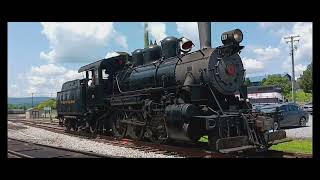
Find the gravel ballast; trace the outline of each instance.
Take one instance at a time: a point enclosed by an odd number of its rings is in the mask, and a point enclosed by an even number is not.
[[[131,158],[175,158],[175,156],[164,155],[162,154],[158,154],[150,152],[146,152],[129,148],[117,146],[101,142],[98,142],[93,140],[89,140],[84,138],[71,136],[57,133],[38,128],[27,126],[20,123],[13,123],[8,121],[8,137],[23,140],[30,142],[59,147],[84,151],[88,151],[111,156]],[[10,123],[12,127],[12,125],[24,127],[25,128],[10,128]]]

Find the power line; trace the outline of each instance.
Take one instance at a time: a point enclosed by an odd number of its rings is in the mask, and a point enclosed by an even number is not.
[[[34,107],[33,104],[33,94],[35,93],[32,93],[32,109]]]
[[[32,97],[32,109],[34,106],[34,95],[37,95],[35,94],[40,95],[51,95],[48,97],[53,98],[53,94],[55,93],[50,92],[52,93],[35,93],[33,92],[31,93]]]
[[[301,36],[297,35],[296,36],[292,36],[284,37],[284,38],[289,45],[291,49],[291,52],[289,54],[291,55],[292,59],[292,80],[291,78],[292,86],[292,98],[293,102],[296,102],[295,97],[295,79],[294,62],[294,51],[297,50],[297,46],[294,46],[294,42],[299,42],[299,39],[295,39],[295,38],[299,38]]]

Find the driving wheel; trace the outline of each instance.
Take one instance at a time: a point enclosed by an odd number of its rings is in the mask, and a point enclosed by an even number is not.
[[[134,112],[129,114],[129,118],[134,122],[139,123],[137,124],[130,125],[131,131],[130,135],[133,139],[137,140],[141,140],[143,138],[144,132],[145,121],[141,113],[137,112]]]
[[[122,111],[119,111],[115,112],[115,114],[112,119],[113,120],[112,125],[112,134],[118,139],[123,139],[121,138],[125,137],[127,129],[127,124],[120,122],[124,120],[125,120],[126,114]]]
[[[299,123],[300,126],[306,126],[306,118],[302,117],[301,116]]]

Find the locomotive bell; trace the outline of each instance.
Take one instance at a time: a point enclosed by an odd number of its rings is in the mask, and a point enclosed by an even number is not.
[[[184,53],[191,51],[193,45],[194,45],[192,41],[184,37],[182,37],[180,41],[180,47],[181,51],[186,52]]]

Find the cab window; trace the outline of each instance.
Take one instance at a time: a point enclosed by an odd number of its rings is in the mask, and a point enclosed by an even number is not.
[[[94,74],[93,80],[95,85],[98,85],[99,83],[99,81],[98,70],[93,70]]]
[[[74,93],[72,91],[70,94],[70,98],[68,99],[74,100]]]
[[[92,86],[93,85],[92,78],[92,74],[93,76],[92,71],[88,71],[88,80],[89,78],[88,82],[88,86]]]
[[[109,74],[107,74],[106,69],[102,69],[102,79],[108,79],[109,78]]]

